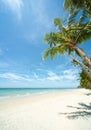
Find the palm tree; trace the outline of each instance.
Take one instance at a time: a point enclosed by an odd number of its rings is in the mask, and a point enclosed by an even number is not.
[[[89,14],[91,15],[91,0],[64,0],[64,9],[68,11],[69,9],[71,13],[76,9],[80,9],[84,10]]]
[[[86,13],[88,14],[85,14],[89,16],[89,19],[91,19],[91,0],[64,0],[64,8],[66,11],[70,11],[70,15],[72,15],[74,11],[75,12],[77,9],[81,14],[81,10],[82,10]],[[74,57],[73,60],[82,67],[82,70],[80,74],[80,87],[91,88],[91,67],[89,70],[88,66],[86,66],[79,61],[79,60]]]
[[[82,72],[85,71],[83,72],[87,74],[85,75],[89,75],[87,76],[91,78],[91,68],[90,68],[83,63],[75,57],[72,55],[71,54],[72,61],[73,59],[72,63],[76,66],[76,65],[80,65],[81,69],[82,67]],[[80,76],[81,78],[81,75]]]
[[[72,23],[72,17],[71,20],[71,24],[69,24],[70,22],[70,17],[67,24],[68,25],[64,25],[61,21],[60,18],[58,18],[54,19],[54,23],[55,25],[58,29],[58,31],[56,32],[51,32],[50,34],[46,34],[44,38],[44,41],[48,43],[49,47],[48,49],[44,51],[44,59],[46,59],[48,55],[50,55],[52,59],[57,53],[64,54],[66,51],[69,55],[73,52],[74,52],[81,57],[83,61],[85,61],[88,66],[91,66],[91,61],[90,59],[81,48],[78,47],[78,44],[82,44],[83,42],[91,37],[91,21],[85,22],[83,22],[82,17],[84,16],[80,17],[80,20]]]
[[[48,34],[45,35],[44,40],[44,41],[48,43],[49,47],[50,48],[47,48],[44,52],[44,59],[45,59],[50,55],[51,58],[55,58],[53,57],[57,54],[61,54],[68,53],[66,54],[71,55],[75,52],[80,58],[85,65],[85,66],[90,67],[91,67],[91,61],[90,59],[82,49],[78,47],[78,44],[81,44],[86,40],[90,38],[91,38],[91,21],[87,20],[89,21],[84,20],[84,11],[83,13],[79,20],[77,21],[74,20],[75,17],[77,12],[74,12],[74,15],[70,16],[67,23],[65,24],[62,23],[62,19],[61,21],[60,18],[58,18],[54,19],[54,23],[55,25],[58,29],[58,31],[52,32]],[[85,67],[83,66],[86,71],[87,71]],[[90,72],[90,77],[91,75],[91,70]],[[80,65],[82,68],[81,64]]]

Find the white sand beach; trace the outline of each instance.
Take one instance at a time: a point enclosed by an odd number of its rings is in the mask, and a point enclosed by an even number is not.
[[[74,90],[64,91],[62,92],[50,93],[42,95],[38,95],[33,97],[29,97],[18,99],[11,100],[2,102],[0,102],[0,130],[91,130],[91,91],[83,89],[78,89]]]

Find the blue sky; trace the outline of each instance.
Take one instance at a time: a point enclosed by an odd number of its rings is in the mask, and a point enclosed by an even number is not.
[[[43,50],[46,49],[47,45],[43,42],[43,38],[44,34],[49,32],[53,30],[54,28],[53,23],[53,19],[56,17],[61,16],[62,18],[66,16],[66,15],[63,9],[63,4],[62,0],[55,0],[57,1],[49,0],[0,0],[0,87],[53,87],[75,87],[79,85],[78,77],[78,73],[79,69],[72,66],[70,60],[67,56],[56,56],[56,58],[52,61],[49,57],[45,63],[42,59]],[[89,49],[89,40],[87,43],[83,45],[83,48],[85,48],[87,52]]]

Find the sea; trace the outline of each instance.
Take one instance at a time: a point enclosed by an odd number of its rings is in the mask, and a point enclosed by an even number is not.
[[[29,97],[30,96],[31,97],[37,95],[42,95],[47,93],[51,93],[54,92],[52,93],[59,91],[67,91],[72,89],[74,88],[0,88],[0,101],[3,101],[10,100],[18,98]]]

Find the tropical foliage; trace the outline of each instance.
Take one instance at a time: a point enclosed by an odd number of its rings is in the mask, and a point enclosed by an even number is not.
[[[54,24],[57,29],[57,31],[51,32],[50,33],[45,35],[44,40],[49,46],[44,52],[44,60],[49,56],[53,59],[56,54],[67,54],[72,57],[73,62],[74,62],[82,67],[82,74],[84,70],[84,74],[85,72],[90,78],[91,76],[91,61],[89,57],[86,54],[83,49],[78,46],[78,44],[82,44],[83,43],[90,38],[91,38],[91,21],[89,17],[90,13],[88,14],[88,9],[89,11],[91,10],[90,5],[88,8],[88,4],[89,2],[91,6],[91,2],[88,0],[80,0],[79,1],[78,3],[76,1],[78,0],[65,0],[64,5],[66,10],[70,10],[70,14],[67,20],[63,21],[59,18],[55,18],[54,20]],[[79,9],[83,9],[82,10],[79,16]],[[83,4],[86,2],[86,5]],[[77,4],[79,3],[80,1],[80,4]],[[81,74],[80,77],[82,76]],[[72,14],[71,12],[72,10]]]
[[[50,55],[52,59],[55,55],[56,54],[61,54],[68,53],[66,54],[71,55],[73,51],[74,52],[81,57],[83,61],[85,61],[88,66],[91,66],[91,62],[89,58],[86,55],[82,49],[77,46],[78,44],[82,44],[83,42],[91,37],[91,23],[90,21],[86,22],[85,23],[85,19],[84,12],[82,15],[79,20],[75,22],[74,20],[76,13],[74,13],[74,16],[70,17],[68,20],[68,21],[67,25],[65,25],[61,22],[60,18],[58,18],[54,19],[54,25],[59,29],[55,32],[51,32],[51,33],[45,35],[44,40],[44,41],[48,43],[49,47],[49,48],[44,51],[44,59],[46,59],[48,55]]]
[[[83,70],[80,72],[80,87],[83,88],[91,89],[91,77],[89,77],[87,73]]]
[[[81,9],[85,11],[89,14],[91,14],[91,0],[64,0],[64,9],[71,12],[70,13],[74,12],[72,11],[79,9],[77,10],[81,10]]]

